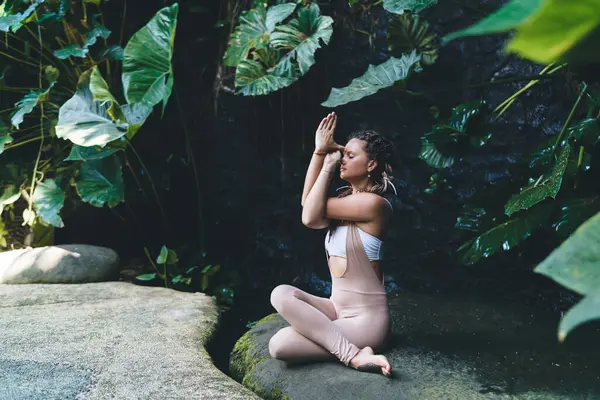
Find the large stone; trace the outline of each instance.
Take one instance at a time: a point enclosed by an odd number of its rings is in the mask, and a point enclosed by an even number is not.
[[[114,250],[97,246],[79,244],[61,245],[0,252],[0,284],[61,283],[83,283],[109,281],[118,279],[119,261],[119,256]]]
[[[216,305],[210,297],[199,293],[191,294],[158,287],[143,287],[123,282],[108,282],[87,284],[23,285],[0,285],[0,390],[0,400],[28,400],[165,399],[249,399],[260,400],[256,395],[218,370],[213,364],[204,347],[215,331],[218,315]]]
[[[261,320],[238,341],[231,355],[230,368],[233,376],[265,399],[376,399],[441,400],[516,399],[522,400],[600,399],[600,352],[597,346],[598,328],[593,326],[581,327],[567,343],[559,344],[556,338],[557,318],[548,319],[519,305],[487,305],[470,301],[460,301],[430,296],[404,293],[390,301],[393,320],[393,337],[391,349],[385,353],[393,367],[393,378],[358,372],[334,361],[300,365],[291,365],[269,358],[268,341],[275,332],[288,324],[276,313]]]

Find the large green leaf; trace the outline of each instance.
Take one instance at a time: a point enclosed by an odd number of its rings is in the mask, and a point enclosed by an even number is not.
[[[406,13],[401,15],[395,16],[390,23],[388,31],[388,48],[392,51],[392,55],[396,56],[404,53],[408,53],[414,50],[421,55],[423,65],[433,64],[436,60],[438,56],[438,52],[437,35],[431,30],[428,22],[416,15]]]
[[[488,212],[485,208],[478,207],[474,207],[469,205],[465,205],[461,211],[460,215],[456,218],[455,228],[459,230],[478,233],[482,231],[486,223],[488,223],[491,218]]]
[[[573,235],[552,252],[546,259],[535,268],[535,272],[545,275],[571,290],[583,295],[592,294],[600,288],[600,245],[600,213],[597,214],[582,224]]]
[[[122,174],[122,167],[118,158],[114,154],[112,156],[98,160],[91,160],[83,163],[76,184],[77,191],[83,201],[97,207],[102,207],[106,204],[112,208],[124,201],[124,190]]]
[[[557,248],[541,263],[535,268],[535,272],[545,275],[560,284],[586,297],[564,316],[559,326],[559,340],[563,341],[572,329],[588,321],[600,318],[600,245],[600,212],[578,228],[574,234]]]
[[[22,27],[23,22],[29,18],[35,11],[40,4],[44,3],[45,0],[34,0],[26,10],[21,13],[17,13],[12,15],[7,15],[0,18],[0,31],[7,32],[15,32]]]
[[[491,133],[485,122],[485,116],[483,112],[487,106],[486,101],[472,101],[457,106],[453,108],[451,115],[447,122],[440,124],[434,125],[431,132],[429,132],[422,137],[421,151],[419,157],[429,164],[431,167],[439,169],[449,167],[468,153],[469,149],[474,148],[479,148],[485,145],[491,137]]]
[[[126,138],[131,141],[135,135],[139,130],[153,111],[152,107],[142,103],[135,103],[133,104],[126,104],[121,107],[121,109],[128,123]]]
[[[521,189],[520,193],[512,196],[505,206],[505,213],[509,216],[522,209],[527,209],[549,197],[556,198],[562,184],[563,178],[568,162],[571,149],[570,145],[566,144],[561,153],[553,169],[549,175],[534,183],[526,187]]]
[[[13,184],[9,184],[4,187],[1,195],[0,196],[0,213],[1,215],[5,206],[10,205],[16,202],[21,196],[19,188]]]
[[[50,83],[50,86],[45,90],[41,89],[33,91],[31,91],[27,94],[19,101],[15,105],[15,111],[11,115],[11,121],[13,126],[19,129],[19,125],[23,122],[25,115],[31,113],[38,104],[47,100],[47,96],[54,85],[55,81]]]
[[[594,293],[587,296],[567,312],[561,320],[559,325],[558,334],[559,341],[563,342],[571,331],[577,327],[587,322],[600,319],[600,289],[596,289]]]
[[[414,50],[412,53],[403,55],[401,58],[391,58],[378,66],[370,65],[363,76],[353,79],[350,85],[342,88],[333,88],[327,100],[320,104],[326,107],[334,107],[356,101],[373,94],[380,90],[391,86],[397,81],[407,79],[413,70],[420,71],[420,57]]]
[[[412,12],[417,13],[437,3],[437,0],[383,0],[383,5],[384,9],[390,12],[398,14],[403,14],[407,10]]]
[[[64,159],[64,161],[84,161],[97,160],[105,158],[123,149],[119,148],[102,147],[97,146],[85,147],[73,144],[71,151],[67,158]]]
[[[554,222],[552,226],[556,231],[558,236],[563,240],[567,239],[578,227],[597,212],[600,210],[600,196],[592,196],[590,197],[573,199],[568,201],[562,205],[558,219]]]
[[[315,62],[314,55],[317,49],[321,47],[321,41],[328,44],[333,32],[333,18],[320,15],[320,11],[319,6],[315,3],[311,3],[309,7],[299,9],[297,18],[291,20],[288,24],[277,26],[271,36],[270,44],[276,49],[290,51],[283,58],[280,63],[289,64],[293,59],[297,62],[301,75],[305,74]]]
[[[4,150],[4,146],[7,144],[12,143],[13,139],[10,134],[9,129],[9,127],[2,121],[0,121],[0,154],[2,154]]]
[[[46,180],[36,185],[35,188],[32,199],[34,208],[38,216],[45,225],[50,225],[59,228],[63,228],[64,224],[60,216],[60,212],[64,204],[65,198],[65,193],[55,180],[51,179],[46,179]]]
[[[265,2],[256,8],[242,12],[240,16],[240,23],[232,33],[229,41],[228,48],[223,59],[224,65],[232,67],[238,66],[241,61],[246,59],[251,50],[265,48],[268,46],[269,36],[277,24],[281,22],[291,15],[296,8],[296,4],[292,3],[288,3],[272,6],[267,11]]]
[[[67,139],[76,144],[82,146],[103,146],[110,142],[120,138],[127,133],[128,123],[115,123],[108,114],[109,104],[93,101],[93,96],[88,84],[82,84],[73,97],[60,107],[58,123],[55,128],[57,137]]]
[[[489,230],[466,243],[457,250],[463,253],[462,262],[466,264],[475,264],[482,258],[486,258],[500,251],[507,251],[515,247],[522,241],[527,238],[549,218],[553,208],[551,204],[545,203],[536,206]]]
[[[442,42],[446,43],[459,37],[483,35],[501,33],[511,30],[519,26],[539,8],[544,0],[513,0],[493,13],[482,19],[473,25],[465,29],[448,34],[442,38]]]
[[[58,58],[61,59],[65,59],[71,56],[73,56],[81,58],[85,58],[89,53],[89,48],[94,45],[97,41],[99,37],[106,39],[110,36],[111,33],[112,32],[105,27],[101,25],[96,25],[87,35],[83,46],[76,44],[72,44],[64,47],[64,48],[56,50],[52,53]]]
[[[150,106],[154,106],[162,101],[163,113],[172,91],[173,79],[172,60],[178,13],[178,3],[162,9],[150,20],[148,24],[135,33],[126,45],[124,52],[122,81],[126,99],[128,104],[140,102]]]
[[[568,136],[573,138],[579,144],[585,146],[595,146],[598,142],[600,138],[600,128],[598,124],[598,120],[594,118],[587,118],[574,125],[569,128],[568,132]]]
[[[568,60],[572,52],[576,52],[574,58],[578,61],[598,61],[600,57],[597,52],[597,44],[600,37],[600,0],[544,0],[539,10],[529,17],[517,29],[517,33],[507,45],[505,50],[517,53],[522,57],[543,64]],[[580,43],[583,47],[577,47]]]
[[[46,23],[52,22],[56,22],[64,19],[64,18],[71,7],[71,0],[60,0],[59,6],[57,12],[48,12],[41,16],[37,22],[40,25]]]
[[[91,92],[93,96],[93,100],[100,102],[104,105],[108,104],[107,114],[116,122],[121,123],[126,122],[126,119],[117,100],[113,96],[108,85],[102,76],[97,66],[92,69],[89,86]]]
[[[286,87],[297,81],[297,77],[278,76],[269,72],[261,62],[252,60],[243,60],[238,64],[235,81],[235,85],[238,89],[237,93],[240,94],[254,96],[267,94]]]

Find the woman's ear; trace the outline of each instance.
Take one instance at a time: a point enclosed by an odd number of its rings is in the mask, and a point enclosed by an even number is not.
[[[367,167],[368,171],[371,172],[375,170],[376,169],[378,165],[378,161],[376,160],[369,160]]]

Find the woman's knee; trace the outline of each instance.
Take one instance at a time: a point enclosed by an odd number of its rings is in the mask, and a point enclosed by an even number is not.
[[[290,328],[283,328],[274,334],[269,341],[269,353],[272,358],[279,359],[283,359],[284,355],[286,330]]]
[[[279,285],[272,290],[270,298],[271,303],[274,308],[279,311],[283,308],[284,304],[288,301],[294,296],[294,292],[298,289],[290,285]]]

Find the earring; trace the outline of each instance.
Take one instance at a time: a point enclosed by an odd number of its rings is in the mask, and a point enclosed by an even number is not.
[[[369,172],[368,174],[368,178],[372,177],[371,176]]]

